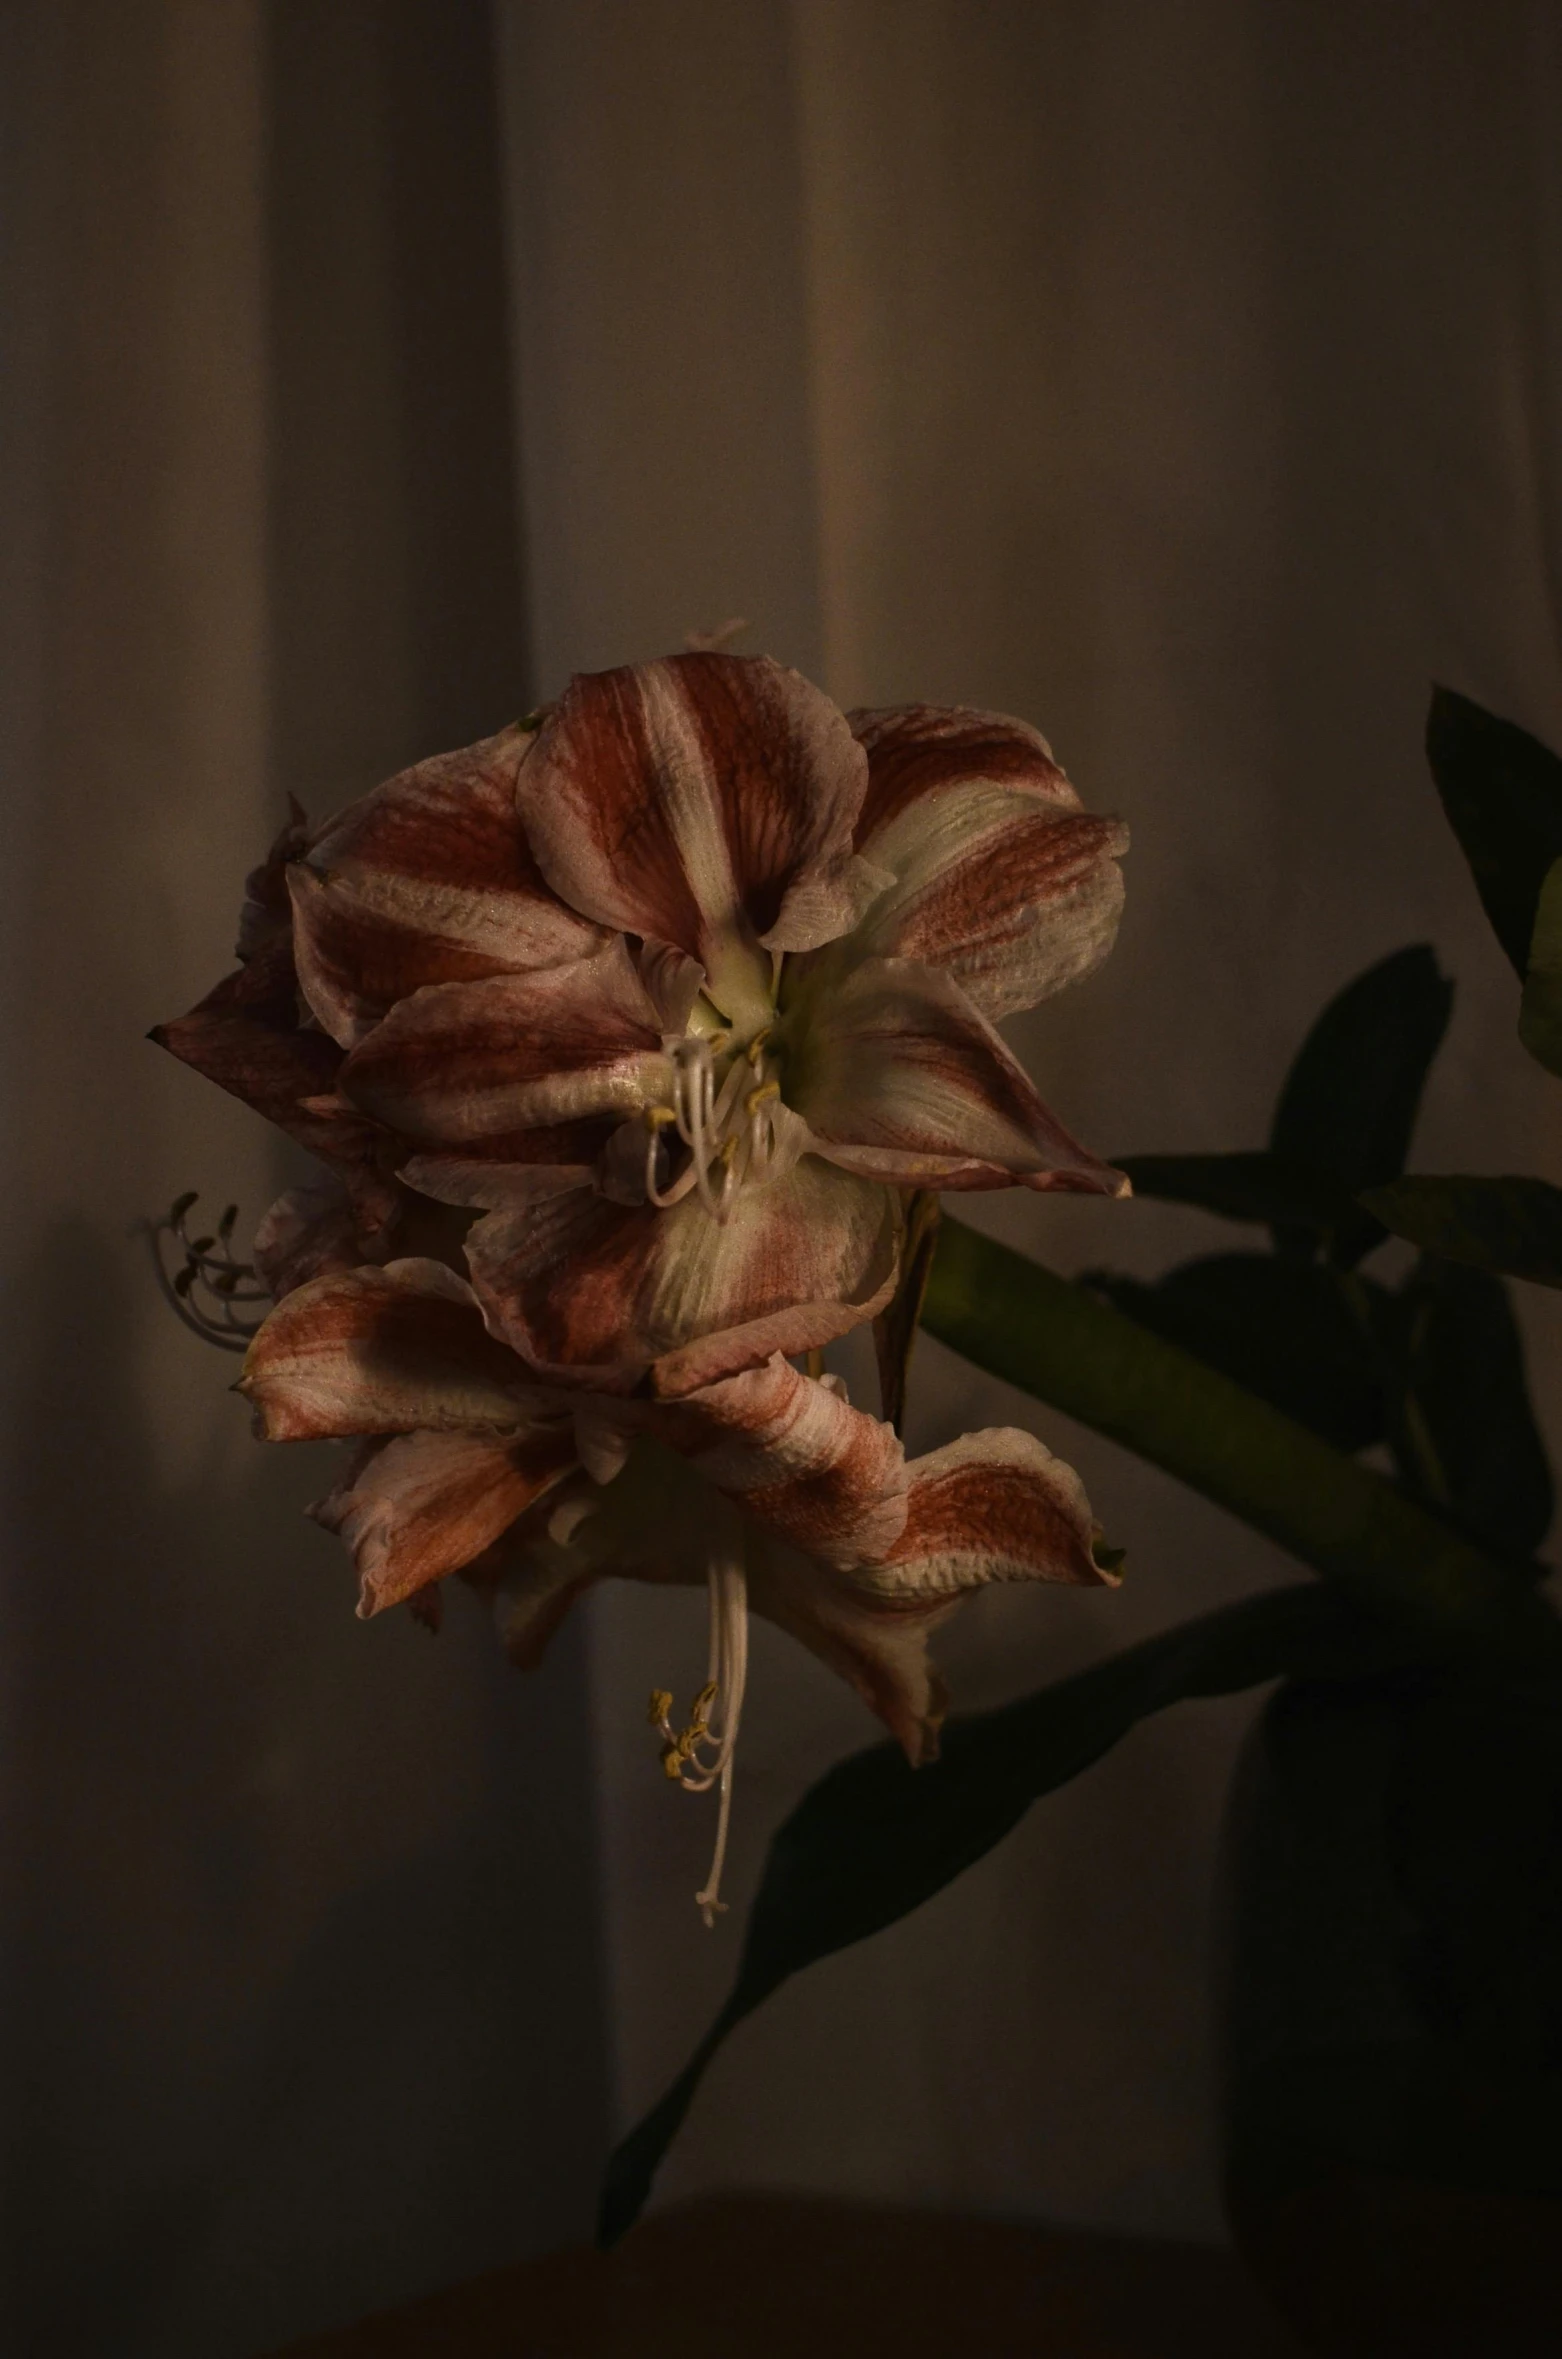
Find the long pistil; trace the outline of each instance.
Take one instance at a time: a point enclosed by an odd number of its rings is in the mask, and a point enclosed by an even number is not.
[[[652,1692],[649,1719],[665,1740],[661,1763],[668,1778],[693,1793],[719,1788],[717,1827],[710,1870],[705,1885],[694,1898],[709,1929],[726,1907],[719,1896],[729,1834],[733,1765],[746,1685],[748,1654],[747,1580],[741,1556],[724,1553],[712,1557],[708,1573],[710,1613],[707,1683],[693,1703],[689,1725],[676,1732],[671,1723],[671,1691]],[[719,1706],[720,1727],[711,1727],[711,1712]]]

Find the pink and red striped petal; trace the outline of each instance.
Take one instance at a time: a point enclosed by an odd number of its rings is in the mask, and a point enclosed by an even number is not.
[[[513,727],[476,745],[422,762],[370,792],[316,832],[301,863],[290,870],[299,978],[305,998],[327,1033],[350,1048],[399,1001],[425,986],[526,970],[582,957],[602,945],[602,930],[561,903],[543,880],[516,809],[517,782],[534,738]]]
[[[854,940],[860,956],[902,956],[944,969],[959,981],[981,1012],[994,1019],[1030,1006],[1090,972],[1110,952],[1124,899],[1118,857],[1127,849],[1127,830],[1119,820],[1087,813],[1038,732],[1013,719],[963,708],[911,706],[851,716],[869,759],[869,783],[856,838],[865,856],[896,879],[873,905]]]
[[[1126,1194],[1124,1176],[1095,1158],[1052,1116],[1017,1060],[948,974],[902,959],[871,959],[852,965],[839,952],[828,952],[801,979],[787,1011],[782,1038],[788,1098],[807,1124],[818,1155],[886,1185],[947,1190],[1019,1185],[1045,1191]]]

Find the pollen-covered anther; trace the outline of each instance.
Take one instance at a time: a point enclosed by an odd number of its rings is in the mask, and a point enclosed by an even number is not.
[[[718,1822],[710,1874],[696,1901],[708,1928],[725,1908],[718,1896],[729,1827],[733,1759],[740,1722],[747,1673],[748,1627],[746,1576],[742,1563],[724,1556],[711,1560],[708,1576],[710,1608],[710,1677],[691,1703],[689,1723],[680,1731],[672,1728],[672,1692],[654,1689],[647,1714],[651,1725],[664,1740],[659,1762],[668,1780],[698,1794],[719,1786]],[[719,1695],[724,1697],[720,1730],[713,1730],[709,1723]]]

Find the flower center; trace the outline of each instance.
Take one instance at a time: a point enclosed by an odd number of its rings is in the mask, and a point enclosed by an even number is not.
[[[672,1692],[653,1690],[647,1716],[664,1741],[661,1761],[666,1776],[689,1792],[705,1792],[719,1785],[718,1821],[711,1866],[705,1886],[694,1896],[708,1929],[726,1908],[719,1895],[729,1828],[733,1762],[746,1686],[748,1650],[747,1579],[741,1556],[713,1555],[708,1570],[710,1625],[707,1682],[693,1702],[689,1723],[679,1732],[671,1724]],[[720,1728],[712,1729],[709,1716],[720,1702]]]
[[[782,1109],[778,1059],[766,1052],[771,1033],[768,1027],[755,1033],[740,1052],[732,1050],[730,1033],[689,1033],[672,1047],[672,1102],[646,1108],[645,1194],[649,1203],[666,1210],[694,1192],[714,1219],[724,1224],[739,1186],[769,1177],[778,1153],[777,1126]],[[672,1133],[688,1148],[688,1160],[675,1177],[668,1174],[668,1142]]]

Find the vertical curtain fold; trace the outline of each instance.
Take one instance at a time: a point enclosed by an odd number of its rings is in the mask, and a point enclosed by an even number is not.
[[[531,691],[516,537],[491,22],[481,0],[128,0],[5,10],[6,323],[4,825],[6,855],[4,1476],[5,2152],[3,2342],[7,2352],[202,2359],[263,2349],[583,2232],[604,2132],[585,1660],[573,1641],[529,1688],[507,1671],[475,1601],[441,1635],[359,1625],[340,1555],[299,1513],[333,1478],[329,1451],[261,1451],[222,1360],[177,1328],[154,1293],[137,1222],[189,1185],[255,1219],[290,1169],[253,1117],[142,1041],[147,1025],[190,1003],[228,967],[242,881],[294,791],[322,814],[398,766],[524,710]]]

